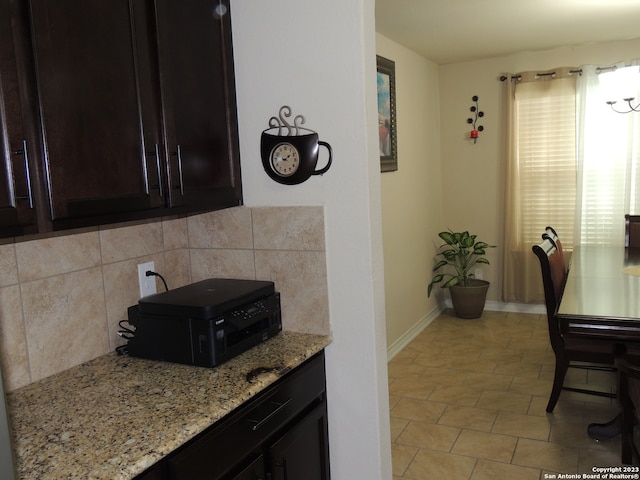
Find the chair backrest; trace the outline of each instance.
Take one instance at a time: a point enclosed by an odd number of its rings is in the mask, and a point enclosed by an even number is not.
[[[553,227],[547,226],[544,233],[542,235],[542,239],[550,238],[555,244],[562,260],[563,264],[563,269],[568,273],[568,266],[564,254],[562,244],[558,235]]]
[[[555,352],[563,348],[563,341],[560,334],[559,325],[556,319],[556,314],[565,286],[567,275],[564,265],[564,261],[557,246],[556,242],[547,236],[540,245],[533,245],[532,249],[540,261],[548,323],[551,345]]]
[[[633,215],[625,214],[625,247],[640,248],[640,215]]]

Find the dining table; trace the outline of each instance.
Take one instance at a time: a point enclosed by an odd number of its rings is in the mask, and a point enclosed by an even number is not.
[[[569,264],[568,274],[563,294],[557,312],[557,316],[562,334],[606,340],[613,340],[622,344],[640,344],[640,248],[630,248],[621,246],[579,245],[574,247]]]

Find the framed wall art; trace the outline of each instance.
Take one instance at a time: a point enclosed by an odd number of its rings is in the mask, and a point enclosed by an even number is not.
[[[380,56],[376,56],[377,62],[377,85],[378,107],[378,128],[381,172],[395,171],[398,169],[397,152],[396,98],[395,85],[395,62]]]

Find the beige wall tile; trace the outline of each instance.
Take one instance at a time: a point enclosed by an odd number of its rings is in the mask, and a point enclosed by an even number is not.
[[[18,277],[17,262],[14,244],[10,244],[8,245],[0,245],[0,286],[14,285],[14,284],[18,283]]]
[[[259,249],[325,251],[324,212],[323,207],[264,207],[252,209],[254,241],[254,248]]]
[[[10,391],[30,383],[30,378],[27,347],[23,319],[20,292],[18,285],[0,288],[0,365],[6,390]]]
[[[34,240],[15,244],[16,251],[20,282],[26,282],[98,266],[100,262],[100,248],[98,232],[91,232]]]
[[[326,264],[325,252],[277,251],[265,251],[255,250],[256,274],[257,279],[274,281],[276,288],[281,294],[283,329],[308,333],[325,334],[330,334]]]
[[[169,289],[180,287],[191,283],[191,271],[189,253],[189,249],[178,249],[176,250],[166,251],[164,255],[165,260],[163,270],[159,272],[164,277],[167,282]],[[159,284],[159,289],[165,287]]]
[[[188,237],[187,218],[179,218],[175,219],[162,220],[162,224],[164,247],[165,250],[171,250],[175,249],[188,248],[189,241]]]
[[[249,279],[256,279],[254,263],[254,250],[209,249],[191,249],[190,254],[192,281],[195,282],[209,278],[226,278]]]
[[[109,263],[131,259],[161,252],[164,250],[163,245],[163,234],[161,221],[136,225],[130,225],[117,228],[104,229],[100,231],[100,236],[102,259],[102,263]]]
[[[251,218],[251,210],[244,207],[236,207],[193,216],[188,218],[187,222],[188,226],[189,244],[191,248],[218,248],[249,249],[253,248]]]
[[[93,268],[23,284],[22,288],[24,315],[32,381],[38,380],[107,353],[109,349],[107,338],[106,312],[101,268]]]

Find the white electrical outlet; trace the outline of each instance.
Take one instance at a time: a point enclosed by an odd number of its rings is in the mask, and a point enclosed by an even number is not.
[[[157,293],[156,282],[155,276],[146,276],[146,271],[155,271],[154,261],[148,262],[138,265],[138,276],[140,293],[140,297],[143,297]]]
[[[474,275],[476,279],[482,280],[483,278],[483,270],[480,268],[475,268],[474,271]]]

